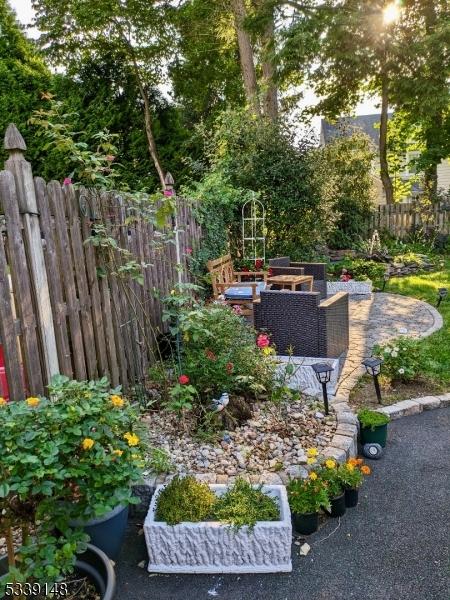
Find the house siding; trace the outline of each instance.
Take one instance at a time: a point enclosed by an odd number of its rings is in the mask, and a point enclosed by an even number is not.
[[[450,190],[450,159],[446,159],[439,164],[437,168],[438,184],[438,189],[442,189],[446,192]]]

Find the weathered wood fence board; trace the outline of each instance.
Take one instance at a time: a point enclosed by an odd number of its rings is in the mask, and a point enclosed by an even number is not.
[[[24,239],[25,221],[30,218],[25,205],[21,210],[17,191],[25,186],[20,177],[24,170],[30,179],[29,168],[21,164],[24,147],[14,130],[14,172],[0,171],[0,214],[4,215],[5,226],[0,234],[0,343],[3,347],[10,399],[16,400],[28,395],[43,394],[56,364],[58,372],[81,380],[106,375],[114,386],[121,384],[126,389],[144,381],[157,353],[155,349],[156,339],[164,331],[161,300],[154,294],[156,289],[162,297],[167,295],[179,279],[174,243],[161,235],[147,219],[129,217],[134,213],[119,194],[113,193],[98,195],[53,181],[47,184],[42,178],[36,177],[31,195],[37,200],[32,215],[39,234],[34,233],[34,244],[39,243],[44,271],[41,281],[49,300],[50,313],[45,324],[40,316],[39,296],[30,256],[34,247],[27,248],[31,238]],[[96,222],[100,219],[109,235],[142,266],[143,285],[128,276],[104,272],[105,255],[90,242]],[[186,267],[186,249],[199,244],[201,232],[187,201],[177,197],[177,218],[183,282],[191,280]],[[117,250],[112,252],[117,270],[125,260]],[[55,356],[48,356],[52,346],[46,342],[53,335]]]
[[[375,211],[369,225],[370,230],[388,231],[397,237],[403,237],[420,227],[433,228],[436,232],[444,234],[450,234],[450,203],[442,201],[433,205],[425,212],[421,209],[417,203],[401,203],[389,205],[380,205]]]

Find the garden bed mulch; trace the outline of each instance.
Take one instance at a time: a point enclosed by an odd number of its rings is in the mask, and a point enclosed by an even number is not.
[[[446,390],[437,383],[424,378],[411,382],[405,383],[401,382],[389,383],[381,379],[380,383],[381,387],[382,401],[382,405],[391,405],[404,400],[431,395],[439,394]],[[356,410],[362,407],[366,407],[375,408],[379,406],[372,378],[365,376],[360,379],[356,387],[351,391],[349,400],[350,406]]]
[[[151,446],[164,449],[169,455],[175,471],[182,473],[212,474],[229,477],[246,474],[260,475],[268,472],[286,474],[286,469],[291,468],[288,472],[293,476],[300,475],[299,471],[306,462],[306,450],[312,446],[322,450],[328,445],[336,428],[336,420],[334,414],[326,417],[319,410],[316,403],[308,404],[302,400],[292,402],[284,402],[280,404],[267,403],[257,403],[252,407],[253,417],[233,431],[227,431],[217,435],[216,439],[209,441],[202,440],[180,428],[180,418],[176,415],[166,411],[150,413],[142,419],[148,429],[148,441]]]

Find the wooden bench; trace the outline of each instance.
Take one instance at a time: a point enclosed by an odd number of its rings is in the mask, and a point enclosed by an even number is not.
[[[220,299],[223,297],[225,302],[230,305],[241,305],[243,315],[253,315],[253,304],[260,301],[258,291],[262,285],[267,285],[267,272],[263,271],[246,271],[240,272],[234,270],[231,255],[227,254],[217,259],[208,261],[207,266],[208,272],[210,273],[214,299]],[[235,297],[227,299],[225,296],[227,290],[231,288],[243,288],[245,287],[251,288],[251,297],[241,298]],[[242,277],[260,277],[263,281],[255,281],[247,282],[242,281]]]

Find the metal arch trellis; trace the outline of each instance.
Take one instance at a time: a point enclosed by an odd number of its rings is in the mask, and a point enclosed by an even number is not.
[[[245,202],[242,208],[242,251],[244,259],[253,261],[260,260],[265,261],[265,210],[262,202],[255,198]]]

